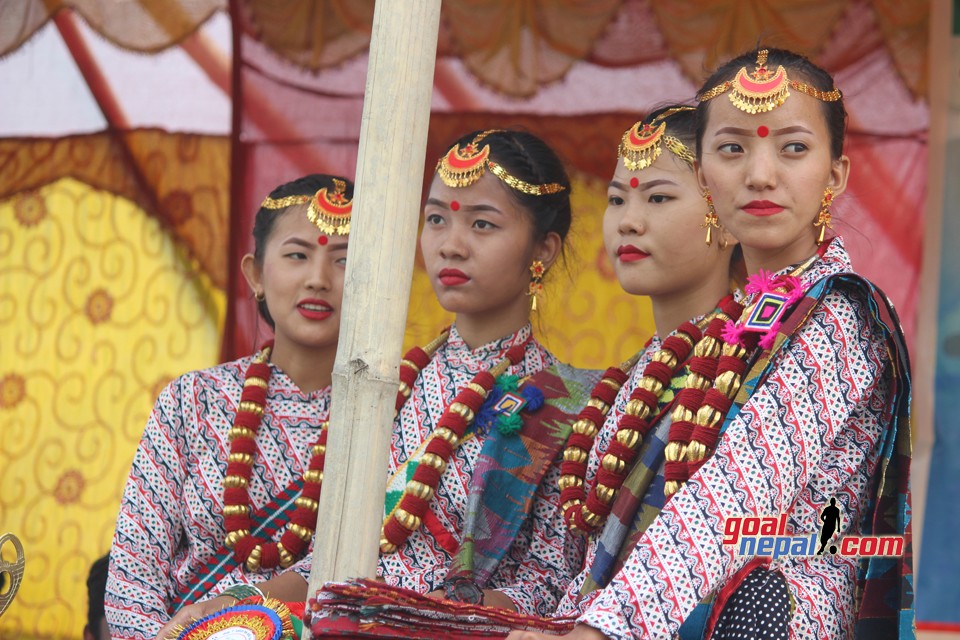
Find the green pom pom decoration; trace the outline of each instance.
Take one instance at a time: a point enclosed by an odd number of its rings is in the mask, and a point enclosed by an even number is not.
[[[497,428],[499,433],[506,436],[516,434],[521,430],[523,423],[521,416],[518,412],[514,414],[500,417],[497,422]]]
[[[496,379],[495,384],[502,392],[509,392],[516,391],[519,385],[520,376],[504,374]]]

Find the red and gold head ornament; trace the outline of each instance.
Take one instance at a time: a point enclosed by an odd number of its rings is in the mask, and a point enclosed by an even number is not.
[[[625,167],[631,171],[639,171],[653,164],[661,154],[664,145],[678,157],[692,166],[695,159],[694,154],[676,137],[666,134],[666,120],[669,116],[681,111],[690,111],[693,107],[679,107],[670,109],[659,115],[649,123],[637,122],[623,134],[618,150],[618,157],[622,160]]]
[[[563,191],[565,187],[559,183],[533,184],[517,178],[506,171],[502,166],[490,159],[490,149],[489,144],[481,146],[482,140],[499,129],[482,131],[472,141],[461,148],[459,144],[454,145],[437,163],[436,172],[446,186],[457,188],[467,187],[478,181],[487,170],[513,189],[534,196],[553,194]]]
[[[843,98],[840,90],[835,88],[829,91],[821,91],[803,82],[789,79],[786,70],[782,65],[778,65],[776,70],[772,70],[766,65],[768,50],[759,50],[754,70],[749,72],[745,66],[740,69],[733,80],[724,82],[698,96],[699,102],[705,102],[729,91],[729,100],[739,109],[750,114],[768,112],[783,104],[790,95],[789,89],[795,89],[823,102],[834,102]]]
[[[260,207],[267,209],[281,209],[292,205],[308,203],[307,216],[318,228],[323,233],[329,235],[348,235],[350,231],[350,224],[352,209],[352,200],[346,196],[346,181],[338,178],[333,178],[333,192],[327,187],[320,188],[313,196],[303,195],[289,196],[277,199],[266,197]]]

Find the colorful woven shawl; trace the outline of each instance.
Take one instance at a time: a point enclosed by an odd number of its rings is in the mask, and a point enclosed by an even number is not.
[[[589,399],[591,389],[599,380],[601,372],[579,369],[558,363],[538,373],[525,382],[524,386],[534,385],[543,393],[544,403],[537,411],[522,412],[523,426],[519,433],[505,435],[493,428],[484,444],[474,469],[471,491],[468,497],[462,540],[447,577],[464,576],[473,579],[479,586],[485,587],[531,512],[536,490],[550,466],[557,458],[571,432],[571,426],[577,413]]]

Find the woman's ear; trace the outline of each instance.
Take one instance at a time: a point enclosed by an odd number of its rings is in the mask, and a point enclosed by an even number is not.
[[[252,292],[256,298],[261,298],[264,294],[264,290],[262,282],[262,269],[253,254],[248,253],[243,256],[241,263],[241,270]]]
[[[563,241],[557,232],[548,232],[545,238],[539,244],[534,254],[534,259],[542,261],[545,270],[548,270],[555,262],[559,256],[562,247]]]
[[[699,160],[695,160],[693,166],[698,185],[702,193],[706,193],[708,189],[704,174],[703,173],[702,166]]]
[[[845,190],[850,171],[851,163],[849,157],[843,155],[838,159],[832,161],[831,169],[829,179],[827,186],[832,189],[834,196],[841,195]]]

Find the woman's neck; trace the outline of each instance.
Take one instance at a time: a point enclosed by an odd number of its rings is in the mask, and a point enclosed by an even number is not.
[[[793,265],[801,263],[815,254],[819,249],[813,237],[803,236],[787,246],[772,250],[765,250],[753,247],[742,246],[745,266],[748,274],[756,274],[762,269],[771,273],[775,273]]]
[[[519,298],[508,306],[489,313],[476,314],[460,313],[456,314],[456,328],[464,342],[471,351],[485,344],[505,337],[515,333],[529,322],[529,315],[530,301],[526,296]]]
[[[310,349],[294,345],[286,341],[278,340],[275,344],[270,358],[271,362],[285,373],[303,393],[307,394],[331,385],[333,367],[336,355],[337,344]]]
[[[729,273],[725,270],[720,270],[717,274],[712,274],[696,286],[668,295],[651,296],[652,309],[656,327],[657,335],[664,338],[685,322],[689,321],[698,316],[705,315],[714,309],[718,301],[729,293]]]

